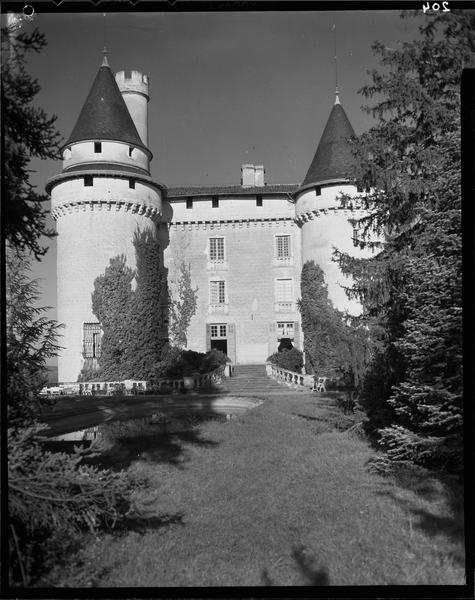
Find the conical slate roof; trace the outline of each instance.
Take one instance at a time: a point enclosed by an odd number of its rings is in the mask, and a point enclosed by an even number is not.
[[[351,152],[348,140],[351,136],[355,135],[354,131],[342,106],[338,100],[333,107],[321,138],[315,155],[300,189],[332,180],[347,179],[349,169],[354,162],[354,158]]]
[[[110,140],[123,142],[146,149],[140,137],[110,68],[105,61],[99,70],[74,128],[65,146],[75,142],[86,140]]]

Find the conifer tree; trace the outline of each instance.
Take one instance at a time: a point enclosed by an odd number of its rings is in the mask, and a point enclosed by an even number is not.
[[[14,60],[3,65],[5,156],[4,221],[8,247],[6,253],[6,344],[7,372],[2,381],[8,396],[7,460],[1,463],[8,471],[8,514],[3,515],[8,537],[8,574],[4,576],[11,586],[31,586],[44,574],[46,556],[53,550],[57,553],[64,553],[64,544],[79,530],[96,531],[100,528],[113,526],[128,510],[136,484],[124,472],[116,473],[85,466],[83,462],[84,452],[78,451],[73,455],[43,450],[41,433],[45,427],[39,423],[42,400],[38,395],[44,383],[43,375],[46,359],[54,355],[58,347],[58,324],[42,316],[45,309],[35,307],[38,294],[37,282],[29,280],[28,262],[32,254],[39,260],[46,250],[40,243],[40,235],[52,236],[54,232],[44,231],[46,212],[42,204],[47,197],[37,194],[29,179],[28,161],[30,157],[53,158],[59,156],[58,135],[53,129],[54,118],[48,118],[44,112],[29,105],[39,90],[39,84],[29,76],[25,68],[25,54],[30,50],[38,50],[45,45],[44,37],[36,31],[32,34],[17,35]]]
[[[350,391],[359,391],[362,381],[362,377],[368,360],[369,350],[368,337],[365,329],[354,324],[346,315],[335,308],[328,296],[328,292],[323,271],[314,261],[307,261],[303,267],[301,277],[301,299],[298,304],[302,317],[302,328],[304,335],[304,345],[306,369],[308,373],[339,379],[342,384]]]
[[[359,260],[336,253],[343,271],[353,276],[356,284],[350,293],[362,301],[365,319],[376,345],[373,361],[366,374],[364,401],[374,428],[379,429],[380,442],[392,460],[410,460],[426,465],[459,469],[461,465],[461,398],[462,388],[461,311],[460,90],[462,67],[473,63],[475,54],[475,18],[473,11],[429,14],[420,28],[420,39],[402,44],[398,50],[389,49],[379,42],[372,47],[380,57],[384,72],[371,71],[372,82],[361,89],[364,98],[377,98],[376,104],[365,109],[378,119],[377,125],[359,138],[354,147],[357,160],[356,179],[372,190],[362,200],[370,215],[360,221],[361,245],[371,245],[370,233],[385,234],[381,253],[371,260]],[[404,19],[412,15],[403,12]]]
[[[47,380],[46,373],[46,360],[56,355],[58,348],[58,337],[60,326],[55,321],[47,319],[43,313],[48,309],[36,306],[40,294],[37,280],[31,280],[28,258],[24,253],[7,246],[6,255],[6,287],[7,391],[8,421],[9,427],[19,427],[29,425],[38,417],[41,409],[47,402],[38,395]]]
[[[55,232],[45,228],[47,211],[44,206],[49,197],[45,194],[40,194],[31,183],[29,164],[32,157],[56,159],[60,157],[59,146],[60,136],[55,127],[56,116],[50,117],[41,109],[31,104],[40,89],[39,83],[26,72],[27,53],[38,52],[46,45],[45,36],[35,29],[31,34],[23,33],[16,34],[2,29],[2,53],[5,58],[2,62],[2,93],[4,149],[3,156],[4,213],[5,237],[13,247],[32,252],[36,259],[45,254],[47,248],[40,243],[40,236],[53,237]]]
[[[160,361],[162,350],[166,341],[166,331],[164,319],[168,311],[168,303],[166,283],[164,275],[162,255],[160,245],[154,234],[149,229],[142,232],[136,232],[134,239],[134,244],[136,255],[136,288],[133,294],[132,305],[128,326],[128,336],[127,341],[130,370],[134,378],[149,380],[153,379],[157,363]]]
[[[107,380],[119,380],[131,377],[130,352],[128,344],[133,295],[132,284],[135,274],[134,270],[127,265],[125,256],[121,255],[111,259],[103,274],[94,281],[94,291],[92,295],[92,310],[100,323],[103,333],[101,343],[101,355],[99,361],[99,371],[95,374],[95,378],[103,378]],[[83,372],[83,377],[88,374]]]

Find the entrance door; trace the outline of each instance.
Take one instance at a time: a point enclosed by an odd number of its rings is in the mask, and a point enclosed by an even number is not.
[[[211,349],[215,348],[220,351],[227,355],[227,340],[225,339],[211,339],[210,341]]]
[[[210,349],[215,348],[223,352],[228,356],[228,324],[224,323],[212,323],[207,325],[207,348]]]

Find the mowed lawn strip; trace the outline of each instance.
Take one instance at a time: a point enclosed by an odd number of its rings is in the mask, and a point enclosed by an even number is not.
[[[338,419],[338,412],[309,396],[303,395],[297,399],[273,398],[256,408],[226,423],[207,421],[192,430],[191,434],[171,434],[165,445],[174,449],[172,462],[154,447],[164,441],[137,438],[113,449],[128,468],[147,477],[150,485],[141,492],[138,503],[143,509],[136,528],[132,519],[130,529],[101,537],[89,550],[100,575],[93,583],[98,586],[179,586],[464,584],[463,534],[460,519],[460,491],[422,471],[407,475],[403,483],[369,472],[367,462],[373,454],[367,443],[346,432],[324,431],[331,419]]]

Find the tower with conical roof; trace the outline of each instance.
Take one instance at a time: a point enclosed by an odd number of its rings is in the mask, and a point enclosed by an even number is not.
[[[120,71],[115,79],[105,56],[71,134],[62,149],[63,159],[62,172],[48,181],[46,188],[51,195],[52,213],[57,225],[57,291],[58,321],[66,324],[61,341],[62,350],[58,357],[58,378],[60,382],[76,382],[84,363],[93,366],[100,353],[100,325],[92,312],[91,295],[95,278],[103,273],[111,258],[125,254],[128,266],[135,267],[135,252],[133,241],[135,233],[150,230],[156,235],[162,208],[162,185],[153,181],[148,166],[153,156],[147,146],[147,120],[148,78],[135,70],[129,79]]]
[[[339,197],[342,193],[351,197],[357,197],[357,187],[351,180],[349,174],[354,160],[351,150],[349,140],[354,134],[353,128],[340,102],[337,89],[336,98],[313,159],[302,183],[294,194],[296,214],[295,221],[301,229],[302,257],[302,265],[311,260],[315,261],[323,270],[328,288],[329,297],[336,308],[354,315],[361,313],[360,304],[355,300],[349,300],[343,288],[351,285],[351,281],[342,274],[338,265],[333,259],[334,248],[354,256],[363,256],[364,251],[357,247],[353,222],[362,216],[362,210],[341,207]]]

